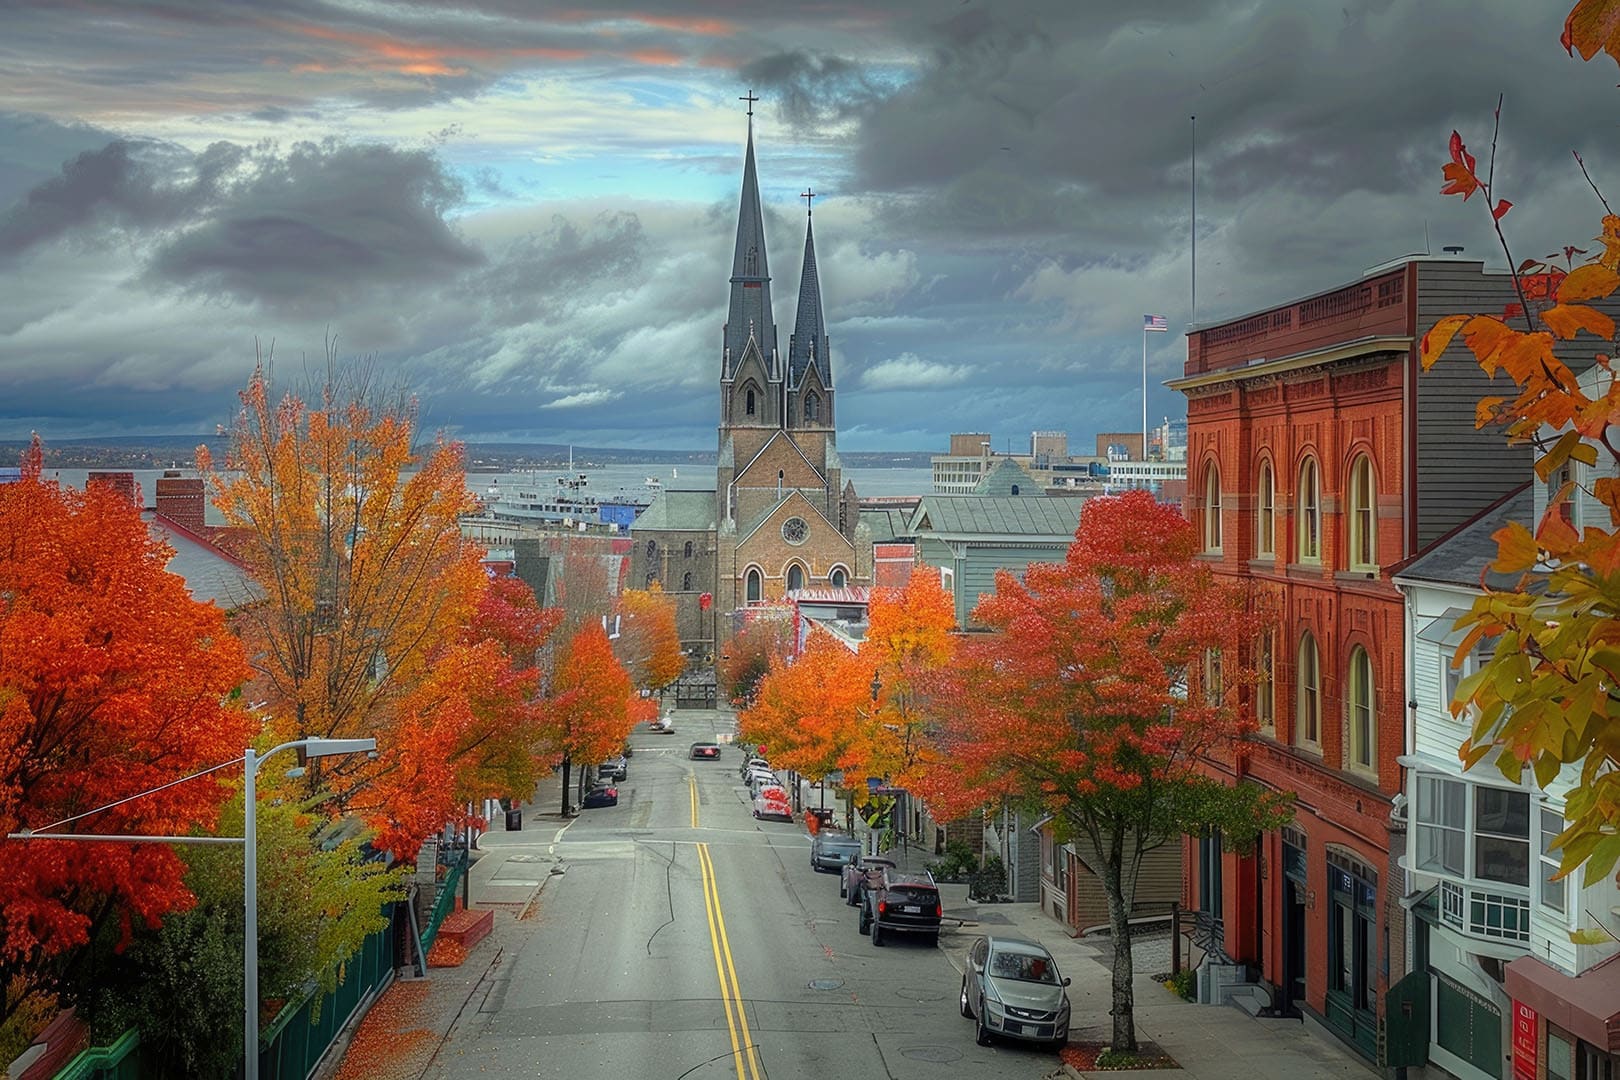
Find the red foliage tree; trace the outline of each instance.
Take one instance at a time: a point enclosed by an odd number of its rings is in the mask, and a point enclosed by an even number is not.
[[[37,439],[20,482],[0,487],[0,834],[45,826],[239,757],[254,733],[247,716],[226,700],[250,675],[243,649],[218,607],[192,600],[182,580],[164,569],[174,552],[151,538],[136,509],[104,486],[81,493],[41,479]],[[105,919],[140,919],[154,927],[167,912],[187,909],[194,899],[182,882],[184,864],[168,845],[0,840],[0,986],[11,985],[12,976],[46,977]],[[132,800],[56,831],[167,834],[211,829],[233,774],[229,769]]]
[[[549,745],[564,758],[563,812],[568,812],[569,772],[573,763],[598,762],[620,751],[640,716],[633,702],[636,696],[629,676],[614,655],[611,643],[599,624],[587,622],[560,646],[553,669],[550,695],[545,705]]]
[[[938,758],[924,780],[930,803],[937,811],[962,813],[1007,800],[1055,817],[1061,835],[1085,845],[1106,889],[1113,940],[1125,942],[1137,875],[1145,852],[1216,825],[1238,843],[1288,819],[1287,806],[1247,788],[1229,787],[1202,772],[1200,758],[1228,753],[1243,731],[1237,687],[1247,680],[1237,661],[1261,626],[1239,590],[1220,582],[1196,558],[1196,532],[1177,509],[1159,504],[1145,491],[1089,500],[1064,563],[1029,565],[1023,580],[1003,570],[974,614],[992,633],[966,640],[938,698]],[[1117,948],[1112,969],[1113,1048],[1135,1050],[1131,949]]]

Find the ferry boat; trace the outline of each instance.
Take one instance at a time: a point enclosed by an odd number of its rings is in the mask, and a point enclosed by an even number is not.
[[[581,527],[624,533],[629,532],[636,518],[650,505],[654,493],[619,491],[610,496],[598,496],[589,492],[587,474],[581,473],[557,477],[554,488],[541,484],[531,477],[502,486],[498,478],[492,481],[484,501],[487,516],[494,520],[521,524],[558,525],[572,529]]]

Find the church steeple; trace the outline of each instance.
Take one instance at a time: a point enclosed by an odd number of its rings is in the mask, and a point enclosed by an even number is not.
[[[754,337],[772,379],[780,379],[776,347],[776,330],[772,315],[769,275],[752,131],[752,105],[757,99],[751,92],[742,99],[749,103],[748,132],[732,273],[730,279],[730,298],[724,336],[723,379],[730,380],[735,374],[750,336]]]
[[[807,226],[794,329],[790,338],[788,380],[790,389],[798,389],[806,370],[813,362],[817,368],[824,386],[831,387],[832,379],[814,244],[812,212],[807,208]],[[816,193],[808,189],[801,197],[812,201]]]

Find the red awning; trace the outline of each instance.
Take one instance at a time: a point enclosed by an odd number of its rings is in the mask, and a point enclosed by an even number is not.
[[[1613,957],[1572,978],[1534,957],[1526,956],[1513,960],[1505,969],[1505,987],[1510,996],[1529,1005],[1550,1022],[1599,1048],[1612,1052],[1620,1052],[1620,957]]]

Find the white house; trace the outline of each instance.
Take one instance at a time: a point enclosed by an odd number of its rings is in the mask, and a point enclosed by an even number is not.
[[[1547,504],[1548,487],[1532,482],[1429,547],[1392,578],[1406,595],[1408,712],[1405,746],[1407,844],[1398,869],[1406,874],[1404,903],[1413,910],[1408,959],[1416,981],[1425,981],[1428,1007],[1428,1064],[1458,1078],[1620,1079],[1620,944],[1575,945],[1570,931],[1601,924],[1620,930],[1620,892],[1611,878],[1583,890],[1578,876],[1552,882],[1559,856],[1548,845],[1564,828],[1562,796],[1579,774],[1570,766],[1544,793],[1526,769],[1522,784],[1511,783],[1488,758],[1464,773],[1458,751],[1469,734],[1469,715],[1453,718],[1448,708],[1459,680],[1481,662],[1477,651],[1458,669],[1450,665],[1464,634],[1454,627],[1486,585],[1508,588],[1512,582],[1488,571],[1498,548],[1491,535],[1512,520],[1532,528]]]

